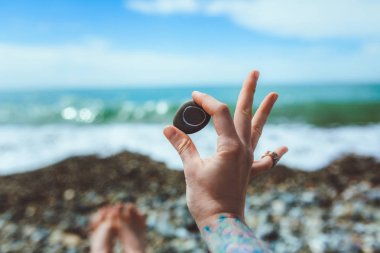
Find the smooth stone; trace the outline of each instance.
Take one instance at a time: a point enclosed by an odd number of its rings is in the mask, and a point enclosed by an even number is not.
[[[77,247],[79,246],[81,242],[81,238],[78,235],[74,234],[67,233],[62,236],[61,240],[64,245],[68,247]]]
[[[182,105],[177,112],[175,116],[173,121],[173,125],[182,131],[187,134],[191,134],[199,131],[205,127],[208,123],[210,119],[210,115],[205,112],[202,107],[198,105],[193,101],[189,101]]]

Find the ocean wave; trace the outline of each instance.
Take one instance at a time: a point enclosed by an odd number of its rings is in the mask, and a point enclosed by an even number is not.
[[[164,124],[170,122],[179,106],[184,102],[191,99],[191,92],[198,88],[203,92],[207,93],[228,104],[232,113],[240,90],[240,86],[212,87],[178,87],[168,88],[150,88],[91,90],[79,90],[0,92],[0,125],[12,124],[27,125],[61,124],[82,125],[129,123],[153,123]],[[255,109],[269,91],[278,91],[280,97],[270,117],[270,123],[299,123],[327,127],[357,124],[358,125],[380,123],[380,85],[333,85],[267,86],[263,85],[258,89],[255,95]]]
[[[74,156],[90,155],[94,154],[103,157],[109,156],[125,150],[137,152],[148,155],[154,159],[165,162],[171,168],[178,169],[182,167],[181,160],[162,134],[163,124],[117,124],[95,125],[77,125],[52,124],[43,126],[21,125],[0,125],[0,175],[16,173],[35,169],[52,164],[64,159]],[[303,170],[316,170],[324,167],[334,160],[346,154],[355,154],[380,158],[380,124],[374,124],[362,126],[343,126],[331,128],[324,128],[303,124],[269,124],[266,128],[254,157],[258,157],[267,150],[272,150],[281,145],[289,146],[289,152],[280,162],[285,165]],[[203,157],[213,154],[215,150],[216,136],[214,129],[211,125],[201,131],[191,136]]]
[[[119,104],[105,104],[100,102],[62,103],[50,105],[48,104],[22,104],[0,105],[0,125],[12,124],[27,125],[61,124],[82,125],[125,123],[169,123],[177,110],[181,104],[162,100],[139,103],[129,101],[125,101]],[[280,104],[276,105],[269,119],[271,123],[305,123],[317,126],[329,127],[355,124],[358,125],[380,123],[380,102],[365,102],[327,103],[315,102],[317,103],[287,104]],[[232,113],[235,109],[233,104],[228,104]]]

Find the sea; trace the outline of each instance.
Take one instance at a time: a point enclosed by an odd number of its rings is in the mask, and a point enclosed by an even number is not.
[[[60,89],[44,90],[0,91],[0,175],[19,173],[44,167],[74,156],[96,155],[100,157],[107,157],[126,150],[147,155],[156,160],[164,162],[172,169],[182,169],[181,160],[162,134],[163,128],[172,122],[175,112],[182,103],[191,99],[191,91],[196,90],[207,93],[228,104],[232,113],[240,90],[239,84],[230,86],[190,87],[154,87],[85,89]],[[301,170],[317,170],[346,155],[353,154],[373,157],[380,161],[380,84],[340,84],[304,85],[263,85],[257,89],[254,104],[255,109],[267,93],[274,91],[279,94],[279,99],[270,117],[254,155],[257,159],[267,150],[273,150],[282,145],[288,145],[289,151],[281,161],[284,165]],[[216,135],[211,122],[205,129],[191,136],[202,157],[211,156],[216,150]]]

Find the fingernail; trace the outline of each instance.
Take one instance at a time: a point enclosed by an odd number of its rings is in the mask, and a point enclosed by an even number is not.
[[[192,94],[195,95],[200,95],[204,93],[197,91],[193,91]]]
[[[260,73],[259,71],[255,71],[254,76],[256,80],[259,79]]]
[[[171,139],[176,133],[174,129],[172,128],[174,127],[169,126],[165,128],[163,132],[165,136],[169,139]]]

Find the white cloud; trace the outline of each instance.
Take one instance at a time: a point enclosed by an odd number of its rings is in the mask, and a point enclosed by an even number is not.
[[[372,0],[262,0],[186,0],[182,1],[178,0],[126,0],[127,7],[144,13],[156,14],[191,13],[198,13],[206,15],[220,15],[228,18],[237,24],[253,30],[260,31],[281,36],[288,36],[311,39],[316,38],[380,38],[380,1]]]
[[[198,83],[204,81],[224,81],[217,70],[208,68],[219,61],[219,68],[229,69],[229,73],[236,71],[236,67],[226,61],[220,63],[220,59],[215,59],[211,56],[200,56],[178,55],[167,53],[147,52],[141,51],[116,50],[100,42],[73,45],[30,46],[7,44],[0,44],[0,87],[30,86],[48,86],[63,85],[67,86],[78,85],[87,85],[91,86],[102,85],[128,85],[145,84]]]
[[[126,3],[127,7],[146,13],[162,13],[166,14],[177,13],[192,13],[197,11],[199,6],[197,2],[193,0],[157,0],[155,1],[130,1]]]
[[[232,55],[190,54],[192,55],[122,50],[115,50],[109,45],[99,41],[95,43],[89,42],[76,45],[28,46],[20,45],[0,44],[0,88],[7,88],[71,86],[102,86],[135,85],[146,84],[153,85],[164,84],[171,85],[194,84],[235,84],[241,81],[252,67],[262,71],[263,81],[281,83],[304,82],[346,81],[355,82],[380,81],[380,75],[378,68],[380,64],[380,55],[379,44],[368,44],[359,50],[346,53],[338,53],[330,49],[322,47],[289,48],[279,47],[255,47],[250,52],[243,55]]]

